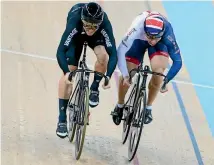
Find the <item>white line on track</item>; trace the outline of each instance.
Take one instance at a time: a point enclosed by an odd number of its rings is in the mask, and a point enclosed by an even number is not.
[[[53,58],[49,57],[36,54],[26,53],[16,51],[4,49],[0,49],[1,51],[2,52],[11,53],[15,55],[19,55],[31,57],[41,59],[55,61],[57,61],[56,58]],[[190,85],[197,87],[212,89],[214,89],[214,86],[199,84],[187,82],[186,81],[172,80],[172,82],[175,82],[179,84]],[[117,69],[115,71],[117,72],[121,72]],[[90,68],[92,68],[92,65],[89,65]]]

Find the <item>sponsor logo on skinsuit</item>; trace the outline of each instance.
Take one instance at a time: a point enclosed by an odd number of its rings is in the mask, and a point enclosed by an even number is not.
[[[173,45],[174,46],[175,54],[179,53],[180,51],[175,40],[169,35],[168,34],[167,38]]]
[[[67,38],[67,39],[64,44],[66,46],[68,46],[70,42],[73,37],[78,31],[75,29],[77,28],[73,29],[72,31]]]
[[[138,31],[134,28],[132,28],[128,33],[125,38],[124,41],[126,42],[128,40],[129,36],[131,36],[134,32]]]
[[[112,45],[110,41],[109,37],[105,30],[103,29],[101,32],[105,39],[107,47],[112,47]]]

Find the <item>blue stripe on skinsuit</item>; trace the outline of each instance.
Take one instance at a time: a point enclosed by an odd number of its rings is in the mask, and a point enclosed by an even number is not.
[[[172,24],[184,61],[193,83],[214,86],[214,41],[214,8],[212,2],[204,1],[198,2],[200,1],[194,2],[191,1],[187,2],[175,2],[163,1],[164,8],[165,8],[168,14],[169,19]],[[195,87],[196,92],[198,96],[204,112],[211,131],[214,137],[214,89],[210,89]]]

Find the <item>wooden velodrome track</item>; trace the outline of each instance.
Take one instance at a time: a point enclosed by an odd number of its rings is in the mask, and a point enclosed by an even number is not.
[[[154,105],[153,111],[154,121],[149,125],[144,128],[143,133],[137,155],[132,162],[127,162],[127,145],[121,145],[121,134],[122,124],[118,127],[113,124],[111,119],[110,112],[114,107],[117,99],[117,85],[116,87],[117,73],[112,77],[110,89],[105,91],[101,89],[100,102],[99,106],[91,110],[90,126],[87,129],[87,134],[85,144],[81,158],[78,162],[74,159],[74,144],[70,144],[67,138],[63,140],[58,138],[55,134],[58,112],[58,102],[57,98],[58,82],[61,72],[55,59],[56,51],[60,38],[64,30],[67,13],[72,5],[77,2],[58,2],[54,1],[50,2],[13,1],[7,2],[2,2],[2,19],[1,72],[2,83],[1,88],[2,97],[1,112],[1,161],[2,165],[93,165],[124,165],[128,164],[139,165],[195,165],[199,164],[214,165],[214,141],[209,129],[201,106],[193,86],[176,83],[170,83],[168,93],[159,95]],[[161,2],[147,2],[143,1],[117,2],[103,1],[102,5],[108,14],[114,28],[114,33],[118,44],[121,38],[126,31],[134,17],[140,12],[150,9],[159,11],[166,15],[166,13]],[[186,70],[184,65],[176,79],[190,81],[188,72]],[[95,59],[95,55],[89,50],[87,61],[89,65],[93,66]],[[149,64],[147,57],[145,62]]]

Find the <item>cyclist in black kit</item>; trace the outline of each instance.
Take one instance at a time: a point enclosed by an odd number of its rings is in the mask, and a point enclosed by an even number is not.
[[[95,70],[99,72],[105,73],[106,71],[106,76],[110,79],[116,67],[117,61],[117,56],[116,45],[112,27],[107,15],[102,9],[100,5],[94,2],[87,3],[79,3],[73,6],[69,12],[67,18],[67,22],[66,27],[58,47],[57,54],[57,60],[59,65],[63,72],[63,74],[59,82],[59,88],[58,92],[59,102],[59,121],[58,121],[56,133],[59,137],[64,138],[67,136],[67,129],[66,112],[68,100],[70,95],[72,91],[72,82],[69,81],[68,78],[70,71],[77,69],[79,60],[82,52],[84,41],[88,41],[88,46],[93,50],[97,58],[95,65]],[[94,74],[94,80],[90,88],[89,103],[90,107],[96,107],[99,103],[99,84],[102,78],[98,75]],[[110,88],[110,82],[107,86],[102,85],[104,89]]]

